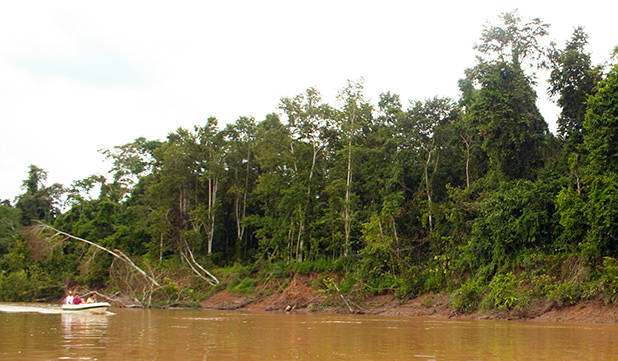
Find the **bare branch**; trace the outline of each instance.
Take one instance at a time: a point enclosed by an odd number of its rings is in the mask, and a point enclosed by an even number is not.
[[[181,253],[180,252],[182,258],[184,259],[195,274],[202,279],[206,281],[211,285],[216,285],[212,280],[208,279],[201,274],[198,270],[196,270],[191,262],[187,257],[184,252],[183,250]]]
[[[335,282],[333,282],[333,285],[337,291],[339,295],[343,301],[344,303],[347,307],[350,313],[354,313],[354,311],[353,309],[348,302],[339,289]]]
[[[61,231],[52,227],[41,222],[37,222],[38,226],[41,231],[47,229],[56,232],[50,239],[58,235],[62,235],[66,237],[62,240],[73,239],[90,245],[104,251],[121,260],[128,264],[140,273],[152,283],[158,287],[161,287],[159,283],[151,277],[144,271],[136,265],[125,255],[117,249],[112,251],[95,243],[79,237]]]
[[[187,256],[182,251],[181,253],[184,257],[189,265],[195,273],[203,279],[208,281],[211,285],[215,285],[220,283],[218,279],[213,275],[205,269],[195,260],[192,252],[186,240],[184,240],[185,246],[186,246],[186,250],[190,257],[190,261]],[[214,279],[214,284],[212,281],[205,278],[193,267],[193,265],[197,266],[200,270],[207,274],[213,281]]]

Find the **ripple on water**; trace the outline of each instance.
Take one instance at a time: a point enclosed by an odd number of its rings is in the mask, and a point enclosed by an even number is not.
[[[224,321],[224,318],[222,317],[181,317],[176,319],[180,319],[185,320],[206,321]]]
[[[47,304],[34,304],[36,305],[28,304],[22,304],[16,303],[14,304],[0,304],[0,312],[15,313],[31,313],[54,314],[58,314],[62,313],[61,307],[59,305]]]
[[[321,321],[318,323],[331,324],[360,324],[363,322],[361,321],[355,321],[337,320],[327,320],[325,321]]]

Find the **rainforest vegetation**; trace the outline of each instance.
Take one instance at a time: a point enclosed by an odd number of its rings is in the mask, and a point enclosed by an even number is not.
[[[68,286],[129,294],[142,302],[198,302],[216,291],[251,293],[257,283],[271,278],[286,279],[298,273],[322,276],[316,287],[328,292],[334,287],[352,299],[388,293],[406,299],[429,292],[450,294],[452,309],[463,313],[480,309],[521,311],[537,300],[549,300],[560,306],[590,299],[618,303],[618,67],[609,53],[605,64],[593,64],[587,49],[588,35],[579,27],[564,44],[543,45],[550,27],[538,19],[522,20],[516,12],[501,14],[499,25],[485,25],[476,49],[479,57],[459,82],[459,99],[435,97],[405,101],[391,91],[380,94],[376,104],[367,101],[362,81],[350,81],[340,92],[334,105],[325,102],[315,88],[281,100],[277,110],[260,121],[248,116],[224,123],[213,117],[192,129],[175,129],[164,140],[138,139],[102,152],[114,164],[108,175],[93,175],[68,186],[46,184],[47,171],[32,165],[23,183],[23,194],[0,205],[0,297],[3,301],[60,299]],[[535,83],[538,69],[548,70],[549,93],[561,108],[556,134],[552,134],[536,105]],[[59,233],[41,228],[41,223],[123,254],[159,283],[157,287],[112,254]]]

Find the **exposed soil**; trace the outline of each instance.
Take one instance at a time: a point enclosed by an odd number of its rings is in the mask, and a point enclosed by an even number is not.
[[[235,295],[227,291],[221,291],[210,297],[205,300],[201,303],[202,307],[210,309],[227,310],[232,310],[239,309],[246,306],[251,302],[250,299],[244,296]]]
[[[558,309],[552,309],[538,316],[535,319],[547,321],[580,322],[614,323],[618,323],[618,307],[615,305],[606,305],[600,302],[585,302],[575,305]]]
[[[317,307],[325,304],[325,295],[315,290],[310,284],[310,277],[302,275],[296,275],[287,287],[280,292],[274,292],[270,295],[257,300],[249,308],[249,309],[271,311],[312,311]]]
[[[287,287],[278,292],[273,292],[267,296],[251,297],[234,294],[227,291],[222,291],[208,298],[201,303],[202,307],[210,309],[228,310],[241,308],[246,311],[252,311],[256,312],[265,311],[305,312],[312,311],[325,304],[325,296],[310,286],[310,277],[302,275],[296,275]]]
[[[507,320],[520,319],[559,322],[575,322],[618,323],[618,305],[608,305],[595,301],[583,302],[572,306],[558,307],[549,301],[533,305],[526,313],[509,313],[505,312],[460,314],[455,313],[450,306],[448,295],[438,294],[426,294],[414,299],[403,302],[399,299],[391,295],[384,295],[372,297],[359,303],[346,299],[347,305],[341,295],[327,295],[314,289],[311,285],[311,277],[303,275],[296,275],[288,286],[279,291],[275,291],[266,296],[244,296],[222,291],[203,301],[201,305],[207,309],[232,310],[241,310],[251,312],[264,312],[268,311],[283,312],[311,312],[350,313],[350,306],[355,313],[374,314],[407,317],[424,317],[442,319],[454,318],[459,319],[500,319]]]

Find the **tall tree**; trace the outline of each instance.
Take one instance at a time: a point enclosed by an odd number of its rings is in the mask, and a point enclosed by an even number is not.
[[[471,164],[474,158],[482,158],[482,150],[480,150],[480,145],[482,140],[479,135],[478,123],[471,115],[471,108],[478,95],[478,91],[474,86],[473,79],[460,79],[458,83],[461,93],[461,97],[459,103],[462,113],[461,117],[453,123],[453,129],[455,133],[459,138],[463,146],[464,160],[466,188],[470,188],[471,179],[474,172],[471,168]],[[476,174],[480,173],[480,169],[476,169]],[[477,163],[482,163],[482,160],[477,160]]]
[[[259,172],[255,187],[252,194],[253,199],[257,204],[256,214],[248,218],[248,222],[257,229],[255,235],[258,240],[261,250],[269,258],[276,257],[293,259],[293,243],[295,239],[294,235],[297,229],[292,220],[292,215],[298,203],[298,192],[290,188],[296,171],[294,167],[294,159],[290,147],[292,141],[288,129],[281,121],[277,114],[268,114],[266,119],[257,125],[255,155],[259,168]]]
[[[574,30],[570,40],[566,44],[564,49],[557,49],[554,43],[550,51],[549,58],[551,62],[551,68],[549,93],[553,96],[558,96],[558,104],[562,108],[558,123],[558,133],[561,139],[565,140],[571,150],[582,141],[582,130],[586,107],[587,98],[592,94],[599,75],[598,70],[592,67],[590,55],[585,49],[588,42],[588,36],[580,26]]]
[[[346,162],[345,181],[345,190],[343,204],[344,240],[343,251],[344,257],[349,254],[351,244],[352,224],[353,220],[352,197],[353,167],[353,147],[365,122],[370,122],[372,110],[370,104],[365,101],[363,93],[364,85],[362,80],[355,82],[349,81],[347,86],[339,93],[338,98],[342,103],[342,108],[339,110],[337,118],[339,130],[342,139],[345,144],[345,158]]]
[[[482,66],[478,78],[481,88],[477,97],[470,110],[470,114],[478,123],[483,141],[482,146],[488,156],[493,169],[510,178],[530,178],[535,174],[535,170],[542,166],[544,161],[543,150],[548,132],[548,128],[536,105],[536,95],[528,79],[517,64],[501,63],[497,63],[489,65]]]
[[[422,154],[423,160],[423,181],[427,203],[427,218],[429,229],[433,229],[434,218],[432,213],[433,201],[432,178],[436,173],[439,166],[439,149],[443,146],[439,131],[440,126],[446,126],[446,124],[454,121],[457,116],[456,106],[453,101],[447,98],[435,98],[422,102],[418,101],[412,103],[408,113],[413,129],[413,138]]]
[[[21,215],[19,210],[7,204],[0,204],[0,257],[9,251],[10,247],[13,245],[19,235]]]
[[[476,80],[482,86],[470,107],[470,114],[478,123],[483,139],[483,148],[488,155],[493,169],[510,178],[529,178],[534,174],[534,170],[543,164],[543,150],[548,128],[536,105],[536,94],[532,87],[533,80],[523,72],[524,61],[533,60],[544,62],[544,49],[540,44],[540,39],[547,34],[548,25],[536,18],[523,24],[521,19],[516,12],[501,14],[502,26],[486,26],[482,32],[481,41],[475,48],[479,53],[479,65],[467,71],[468,78]],[[543,64],[532,64],[539,67]]]
[[[41,168],[34,165],[30,165],[28,174],[28,178],[23,181],[22,186],[25,192],[17,198],[16,208],[21,209],[22,220],[22,224],[26,225],[30,224],[31,220],[44,220],[51,223],[56,217],[60,213],[61,197],[65,192],[61,184],[56,183],[48,187],[43,184],[47,179],[47,172]]]
[[[306,220],[312,199],[314,199],[312,183],[314,178],[318,157],[327,144],[325,139],[330,123],[331,108],[322,102],[320,95],[314,88],[308,88],[305,93],[292,98],[282,98],[280,108],[286,113],[292,142],[309,144],[311,151],[311,157],[306,160],[299,154],[294,154],[295,160],[295,166],[299,182],[303,184],[305,189],[304,200],[297,207],[298,226],[295,255],[298,261],[302,261],[305,241]],[[309,166],[298,163],[310,163]],[[294,153],[299,153],[297,149]]]
[[[220,181],[223,175],[225,166],[226,148],[221,132],[219,132],[217,119],[211,116],[203,127],[196,127],[197,143],[197,154],[196,165],[200,183],[200,191],[206,193],[205,197],[206,205],[205,207],[201,201],[194,210],[192,216],[192,221],[194,225],[199,225],[205,228],[207,235],[207,254],[213,253],[213,246],[215,230],[215,222],[218,205],[217,199]]]
[[[610,173],[618,173],[618,64],[609,73],[605,79],[598,86],[598,90],[596,94],[590,98],[583,126],[585,131],[584,138],[584,146],[589,155],[588,167],[593,174]]]
[[[552,44],[549,55],[551,67],[549,94],[558,97],[558,104],[562,108],[558,123],[558,135],[565,145],[565,152],[570,161],[572,175],[575,179],[577,191],[581,195],[580,167],[581,157],[580,145],[583,141],[583,126],[586,109],[587,99],[593,93],[600,74],[600,69],[592,67],[590,55],[585,48],[588,42],[588,36],[580,26],[574,30],[571,38],[566,44],[564,49],[558,49]]]
[[[249,201],[248,197],[252,189],[256,175],[254,169],[254,151],[256,134],[256,125],[254,117],[246,117],[242,116],[233,124],[228,124],[224,131],[224,135],[229,151],[226,157],[226,164],[229,170],[231,181],[231,185],[228,190],[233,194],[233,209],[235,224],[237,247],[242,247],[245,253],[247,249],[246,224],[247,210]]]
[[[483,62],[487,62],[510,63],[522,67],[524,61],[528,59],[542,61],[544,54],[544,48],[540,43],[539,39],[548,34],[549,25],[543,22],[538,18],[531,19],[523,23],[516,10],[511,12],[503,13],[499,16],[502,22],[501,26],[493,25],[484,26],[481,36],[481,43],[473,46],[482,56],[478,58]]]
[[[375,121],[375,140],[372,147],[376,148],[375,164],[375,177],[380,180],[369,184],[365,192],[379,196],[380,206],[374,213],[380,217],[373,217],[379,221],[380,236],[392,239],[396,254],[399,255],[399,250],[401,246],[397,219],[401,216],[406,192],[405,179],[404,175],[407,162],[411,161],[403,152],[404,144],[409,141],[409,137],[401,131],[401,124],[406,121],[407,113],[403,110],[399,95],[389,92],[380,94],[378,105],[378,115]],[[374,191],[379,188],[379,192]]]
[[[583,254],[587,259],[599,261],[601,256],[617,257],[618,253],[618,199],[618,65],[616,65],[599,84],[597,92],[589,98],[584,124],[584,133],[583,146],[587,153],[586,173],[587,187],[587,201],[586,208],[588,231],[584,242],[580,245]]]
[[[153,239],[158,239],[161,247],[169,248],[175,252],[180,252],[186,248],[186,236],[191,227],[196,231],[199,227],[197,223],[192,223],[191,213],[200,203],[198,191],[201,171],[197,166],[203,158],[199,158],[197,153],[197,135],[193,132],[180,127],[176,132],[170,133],[166,140],[154,153],[155,160],[153,172],[146,186],[144,200],[151,210],[149,214],[152,225],[151,230],[158,233],[152,235]]]
[[[112,168],[110,172],[113,178],[112,184],[108,184],[105,179],[98,179],[102,184],[102,193],[115,200],[123,200],[131,191],[140,178],[146,176],[152,172],[154,164],[154,151],[163,144],[157,140],[148,140],[140,136],[132,142],[102,151],[102,154],[107,158],[112,161]],[[89,182],[96,179],[91,179]]]

